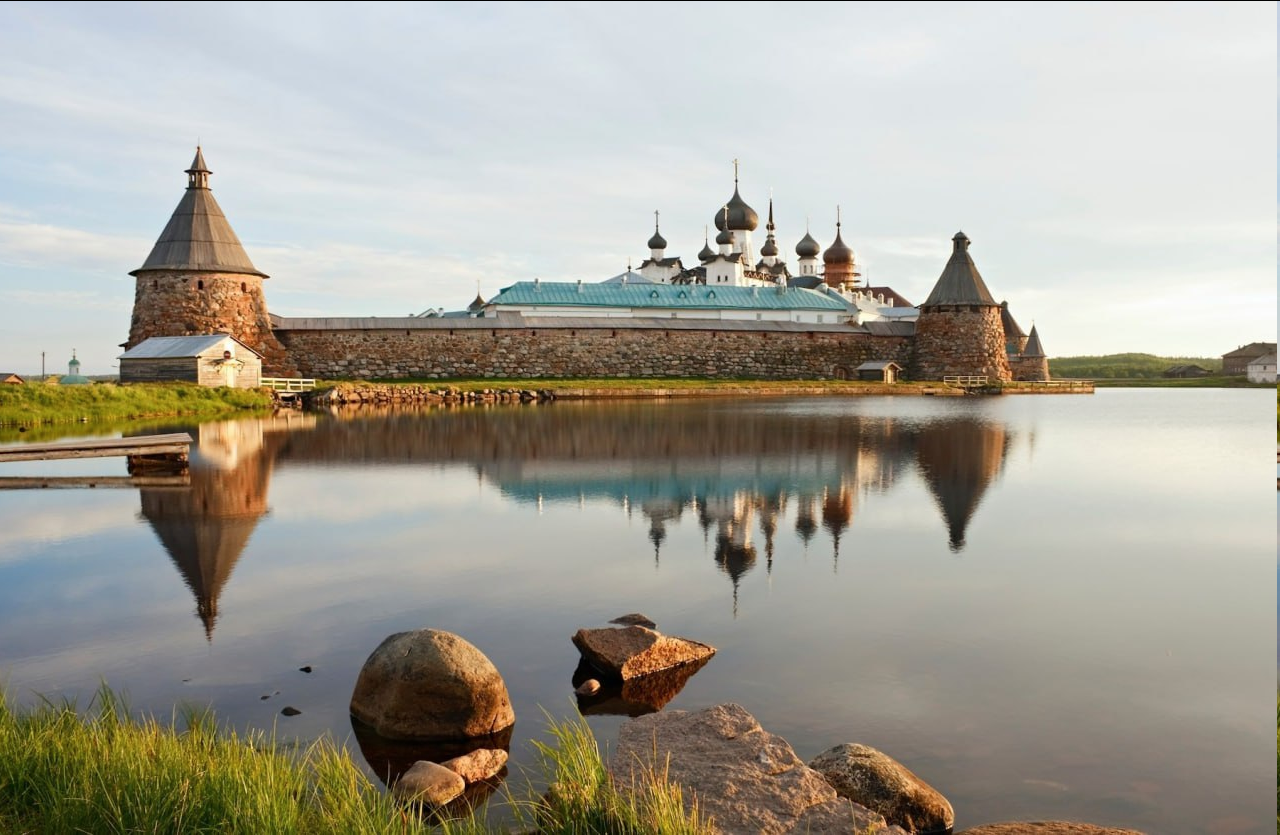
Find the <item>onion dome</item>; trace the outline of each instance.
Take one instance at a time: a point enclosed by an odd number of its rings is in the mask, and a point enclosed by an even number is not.
[[[715,257],[716,252],[711,249],[708,243],[704,243],[702,250],[697,254],[700,261],[705,262]]]
[[[718,230],[741,230],[752,231],[756,229],[759,223],[758,214],[740,196],[738,187],[737,162],[735,159],[735,189],[732,197],[721,211],[717,212],[714,221]]]
[[[766,240],[765,244],[761,247],[760,254],[763,256],[777,256],[779,252],[774,238],[771,234]]]
[[[797,245],[795,249],[797,255],[802,258],[810,258],[817,257],[821,251],[820,245],[807,230],[805,235]]]
[[[729,229],[723,229],[717,236],[716,240],[718,245],[732,244],[734,241],[734,235]]]
[[[655,231],[653,235],[649,240],[647,244],[649,249],[664,250],[667,246],[667,242],[660,234],[658,228],[658,212],[655,210]]]
[[[844,243],[838,230],[836,239],[833,243],[823,254],[823,258],[824,264],[832,265],[835,264],[852,264],[854,261],[854,251]]]
[[[726,205],[728,211],[718,212],[715,217],[715,222],[718,229],[743,230],[755,230],[758,226],[759,221],[758,214],[741,197],[735,182],[735,190],[733,196]]]
[[[854,261],[854,251],[843,242],[841,234],[841,222],[839,218],[839,207],[837,207],[837,233],[834,243],[823,253],[823,260],[825,265],[852,265]]]

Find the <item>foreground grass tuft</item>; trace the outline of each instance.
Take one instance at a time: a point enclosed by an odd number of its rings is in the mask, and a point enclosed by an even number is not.
[[[695,802],[687,812],[680,787],[668,781],[665,771],[650,767],[634,784],[619,786],[609,775],[592,732],[584,719],[556,722],[548,717],[550,742],[535,741],[543,776],[550,787],[543,797],[531,803],[516,805],[526,813],[531,812],[540,835],[640,835],[644,833],[695,835],[712,831],[710,824],[701,820]]]
[[[71,703],[45,703],[31,710],[14,710],[0,692],[0,833],[174,833],[322,834],[327,833],[481,835],[489,830],[480,815],[445,822],[431,821],[371,783],[349,754],[325,738],[295,752],[277,745],[273,738],[257,732],[242,736],[217,726],[211,713],[185,709],[166,724],[150,718],[135,722],[121,700],[104,685],[84,712]],[[656,833],[707,833],[694,816],[685,813],[678,788],[656,779],[625,792],[611,784],[586,720],[550,724],[552,742],[537,745],[553,789],[540,799],[530,788],[527,799],[508,798],[518,820],[526,816],[541,833]]]

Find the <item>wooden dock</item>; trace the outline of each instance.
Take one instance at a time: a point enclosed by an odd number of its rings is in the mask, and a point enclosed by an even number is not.
[[[113,488],[184,489],[192,486],[189,473],[171,475],[105,476],[56,476],[0,477],[0,490],[102,488],[108,489]]]
[[[158,468],[184,469],[188,466],[189,448],[193,440],[187,432],[170,434],[38,444],[26,444],[9,447],[0,447],[0,463],[8,462],[126,456],[129,460],[129,470]]]

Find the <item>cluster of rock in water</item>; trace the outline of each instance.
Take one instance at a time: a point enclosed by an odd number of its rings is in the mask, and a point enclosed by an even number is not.
[[[465,391],[452,387],[443,388],[428,386],[400,385],[371,385],[340,385],[304,394],[304,400],[311,406],[322,406],[360,404],[425,403],[450,404],[502,403],[539,403],[556,399],[553,391],[547,390],[500,388]]]
[[[885,833],[952,833],[955,812],[945,797],[904,766],[874,748],[854,743],[836,745],[805,764],[785,740],[763,729],[744,707],[724,703],[698,711],[661,710],[717,651],[704,643],[660,633],[651,620],[634,613],[611,621],[617,626],[580,630],[571,638],[583,658],[573,677],[580,712],[622,714],[634,717],[624,723],[609,768],[615,783],[624,789],[658,770],[722,833]],[[453,633],[426,629],[389,636],[370,656],[358,676],[350,708],[365,757],[401,800],[441,811],[485,798],[504,777],[515,717],[504,682],[494,666],[480,650]],[[1070,821],[994,823],[965,830],[961,835],[1142,835],[1132,830],[1112,829]],[[421,759],[424,744],[431,747],[433,759]]]

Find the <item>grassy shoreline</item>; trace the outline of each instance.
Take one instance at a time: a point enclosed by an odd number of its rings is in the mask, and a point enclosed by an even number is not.
[[[185,383],[119,385],[107,382],[65,387],[28,383],[30,384],[0,386],[0,426],[38,426],[44,424],[102,422],[173,416],[212,416],[252,410],[270,409],[274,403],[271,393],[264,389],[209,388]]]
[[[479,835],[509,831],[506,825],[490,828],[481,812],[439,822],[372,784],[349,753],[325,737],[292,752],[265,734],[220,730],[211,712],[181,708],[167,724],[148,717],[135,721],[123,701],[104,685],[83,713],[72,704],[48,702],[28,711],[12,708],[0,693],[0,833],[148,832],[181,835],[209,833],[335,833]],[[542,774],[552,789],[540,796],[531,786],[506,788],[508,802],[522,831],[584,835],[641,832],[710,835],[710,827],[684,806],[680,789],[652,771],[637,785],[620,790],[609,777],[592,732],[582,718],[558,723],[548,719],[550,741],[535,742]]]

